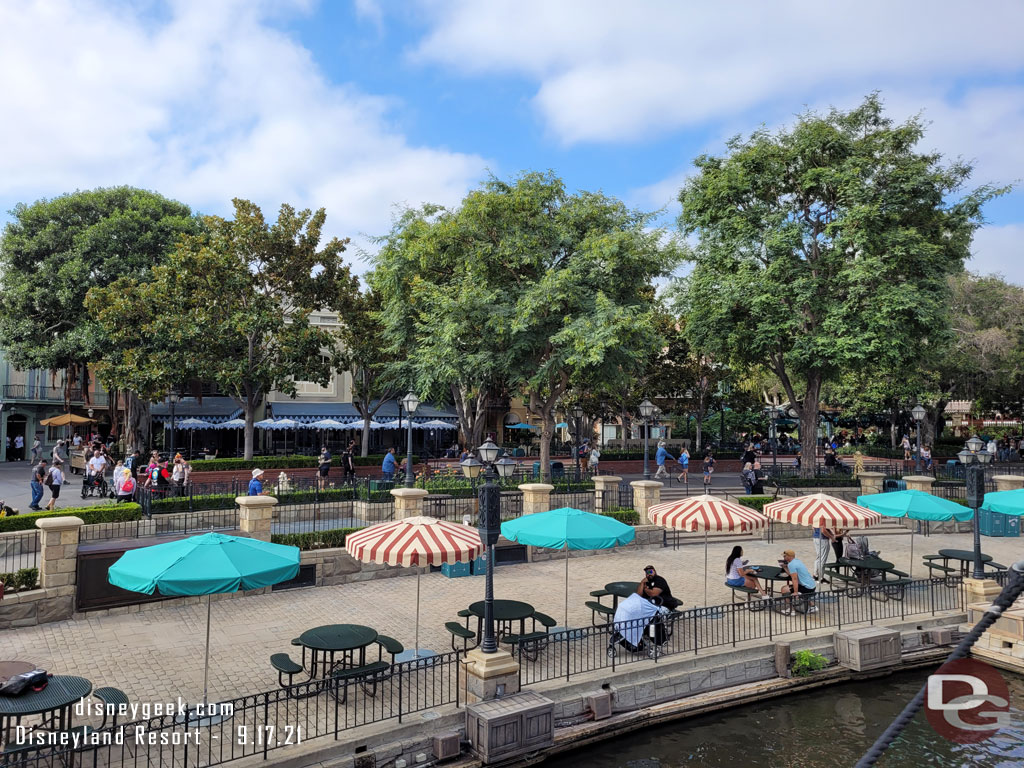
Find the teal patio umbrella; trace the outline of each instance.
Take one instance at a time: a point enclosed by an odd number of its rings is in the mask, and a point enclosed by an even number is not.
[[[919,490],[905,490],[903,491],[864,495],[857,497],[857,504],[889,517],[904,518],[922,521],[950,521],[965,522],[973,518],[973,510],[956,503]],[[913,569],[914,532],[912,528],[910,560],[910,570],[911,576]]]
[[[566,575],[565,588],[565,625],[568,629],[568,553],[570,549],[579,550],[605,549],[627,544],[635,538],[634,528],[607,516],[566,507],[545,512],[527,515],[501,523],[501,533],[508,540],[532,546],[564,550]]]
[[[1024,515],[1024,489],[1015,489],[1011,490],[991,492],[985,494],[981,509],[988,511],[1014,516]]]
[[[207,711],[211,605],[210,595],[263,588],[294,578],[299,572],[300,552],[297,547],[280,545],[253,539],[210,532],[189,538],[131,550],[122,555],[108,570],[108,582],[129,591],[168,596],[208,596],[203,704]],[[199,724],[208,726],[218,719],[203,716]]]

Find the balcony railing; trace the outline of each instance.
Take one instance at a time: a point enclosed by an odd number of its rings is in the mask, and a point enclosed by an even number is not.
[[[5,384],[3,388],[3,399],[11,401],[19,400],[45,402],[64,402],[65,394],[65,388],[40,385],[14,384]],[[109,403],[108,393],[93,393],[90,398],[90,405],[105,406]],[[74,387],[70,392],[70,401],[76,403],[84,403],[82,390]]]

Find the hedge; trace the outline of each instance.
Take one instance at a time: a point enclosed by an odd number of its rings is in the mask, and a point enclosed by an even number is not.
[[[737,503],[741,505],[760,512],[763,512],[763,507],[768,503],[774,500],[775,496],[759,495],[757,496],[742,496],[737,498]]]
[[[624,508],[617,508],[610,508],[601,512],[602,515],[610,517],[623,523],[632,526],[638,526],[640,523],[640,514],[635,510]]]
[[[268,469],[315,468],[319,463],[317,456],[256,456],[251,460],[232,458],[198,460],[191,462],[192,472],[227,471],[239,471],[246,470],[250,471],[255,468]],[[382,455],[354,456],[353,461],[356,466],[380,466],[384,459]],[[332,468],[341,469],[341,457],[337,455],[332,455]],[[415,455],[412,460],[417,461]]]
[[[291,546],[295,546],[304,551],[325,548],[340,548],[344,546],[346,536],[350,533],[360,530],[359,528],[340,528],[320,531],[297,533],[272,534],[271,539],[272,543]]]
[[[36,528],[36,521],[43,518],[67,516],[75,516],[81,518],[85,524],[93,524],[130,521],[142,519],[141,506],[133,503],[123,503],[115,505],[101,505],[86,507],[73,507],[63,508],[50,512],[40,512],[0,518],[0,532],[31,530]]]
[[[209,494],[155,499],[151,503],[151,513],[156,514],[165,514],[194,511],[226,509],[234,508],[237,494]],[[287,492],[273,495],[277,498],[280,505],[322,503],[352,500],[357,499],[351,487],[322,490],[318,493],[312,490]],[[390,502],[393,498],[389,490],[366,491],[360,486],[359,500],[374,502]]]

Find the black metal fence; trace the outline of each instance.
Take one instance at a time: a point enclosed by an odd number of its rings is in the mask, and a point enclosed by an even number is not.
[[[233,507],[228,509],[205,510],[200,512],[157,515],[139,520],[114,522],[83,526],[80,530],[80,541],[83,542],[155,536],[172,536],[213,531],[234,531],[239,529],[239,511]]]
[[[552,492],[549,498],[549,509],[559,509],[564,507],[568,507],[588,512],[595,512],[595,492],[591,490],[589,491],[565,492]]]
[[[245,758],[286,759],[290,748],[315,739],[338,738],[343,732],[361,726],[405,717],[416,712],[451,704],[461,707],[459,651],[395,664],[381,677],[367,684],[326,680],[308,682],[220,702],[206,713],[227,715],[222,722],[211,724],[175,712],[98,730],[88,744],[75,749],[18,750],[17,765],[31,768],[64,768],[68,766],[129,768],[203,768]]]
[[[920,579],[897,585],[874,584],[866,588],[846,589],[820,593],[814,597],[815,612],[807,612],[807,603],[797,603],[796,610],[789,609],[787,599],[720,605],[675,612],[660,619],[660,628],[642,620],[568,630],[520,643],[517,648],[521,686],[604,669],[612,669],[636,662],[737,644],[753,640],[767,640],[823,628],[841,629],[848,626],[963,609],[963,598],[958,579]],[[634,647],[639,636],[646,638],[639,650],[630,651],[618,640],[631,637]]]
[[[0,534],[0,573],[13,573],[26,568],[37,568],[39,564],[40,543],[39,530],[30,530]]]

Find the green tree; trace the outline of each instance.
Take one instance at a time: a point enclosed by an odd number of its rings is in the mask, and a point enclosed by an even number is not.
[[[297,211],[283,204],[276,222],[268,226],[259,208],[249,201],[234,199],[235,218],[205,217],[205,232],[182,239],[166,264],[154,268],[148,282],[129,278],[90,292],[89,305],[96,309],[104,328],[124,353],[104,368],[110,379],[125,382],[154,398],[188,380],[212,381],[235,398],[245,413],[245,459],[253,456],[254,415],[268,392],[275,390],[294,395],[296,380],[327,384],[334,369],[334,338],[327,330],[310,326],[308,319],[311,310],[347,306],[343,297],[355,295],[359,284],[341,258],[346,242],[335,238],[320,247],[325,211]]]
[[[724,157],[700,156],[695,162],[698,172],[680,191],[682,231],[699,236],[687,295],[692,310],[691,337],[702,348],[718,350],[740,364],[762,364],[778,377],[799,417],[803,471],[813,473],[819,404],[824,383],[869,366],[898,370],[921,359],[921,345],[941,347],[949,331],[947,278],[961,270],[975,229],[982,223],[981,206],[998,191],[987,187],[961,194],[972,168],[962,161],[942,166],[940,155],[915,151],[925,132],[918,118],[897,126],[885,116],[877,95],[850,112],[806,113],[792,128],[773,134],[761,129],[746,140],[733,138]]]
[[[112,342],[92,313],[84,311],[86,294],[92,287],[107,285],[129,274],[144,279],[156,265],[162,264],[181,235],[198,233],[200,225],[187,206],[152,192],[124,186],[78,192],[15,207],[0,244],[0,340],[12,364],[20,368],[42,368],[64,378],[66,407],[70,390],[79,386],[88,398],[90,364],[101,361]],[[129,391],[125,391],[126,446],[144,446],[148,438],[148,404]],[[114,428],[118,425],[117,391],[111,392],[111,415]]]
[[[506,381],[510,392],[522,392],[529,411],[540,420],[540,461],[547,477],[555,409],[570,387],[612,387],[662,346],[655,323],[656,308],[652,281],[674,267],[678,248],[651,225],[652,215],[630,210],[620,202],[597,193],[567,193],[561,180],[551,174],[527,173],[510,183],[493,178],[468,195],[457,210],[442,213],[433,220],[416,219],[425,232],[399,250],[401,259],[384,250],[373,280],[393,284],[384,307],[390,328],[407,328],[411,340],[405,347],[441,372],[439,376],[479,397]]]

